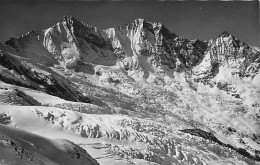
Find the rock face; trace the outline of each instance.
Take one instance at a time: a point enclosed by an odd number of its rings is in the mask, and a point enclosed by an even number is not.
[[[260,52],[255,48],[250,46],[245,43],[240,41],[236,38],[227,32],[224,32],[216,38],[209,41],[207,51],[205,57],[201,63],[193,69],[194,75],[198,76],[198,80],[202,79],[206,79],[215,77],[220,71],[220,69],[224,69],[228,70],[229,74],[233,75],[237,75],[237,77],[243,78],[247,77],[254,78],[258,72],[260,67],[259,63],[260,61]]]
[[[1,51],[0,54],[0,80],[4,82],[30,88],[39,90],[63,98],[67,100],[74,101],[90,102],[90,100],[77,91],[71,82],[60,75],[56,73],[50,69],[35,62],[31,60],[23,58]]]
[[[232,68],[232,75],[237,75],[240,77],[249,77],[253,78],[258,72],[259,67],[259,50],[240,41],[227,32],[224,32],[216,38],[208,41],[192,40],[185,39],[171,32],[160,22],[148,22],[143,19],[135,19],[134,22],[121,27],[110,28],[103,31],[79,21],[72,17],[65,16],[57,24],[50,28],[42,31],[38,31],[34,30],[16,39],[12,38],[4,43],[14,49],[19,56],[29,58],[38,63],[48,66],[52,66],[59,63],[67,68],[83,71],[87,69],[91,69],[92,64],[97,64],[109,66],[118,63],[130,74],[134,74],[139,77],[148,78],[151,73],[157,73],[173,77],[173,72],[182,72],[191,69],[196,81],[203,81],[213,77],[218,73],[221,66]]]
[[[203,57],[203,55],[206,50],[207,46],[205,42],[198,40],[191,40],[184,39],[169,31],[162,23],[158,22],[148,22],[143,19],[136,19],[133,23],[126,25],[122,27],[115,28],[111,28],[106,31],[114,49],[114,53],[116,54],[118,59],[122,62],[126,70],[130,70],[137,69],[143,74],[144,78],[147,78],[149,72],[166,73],[173,71],[173,70],[178,71],[186,67],[191,67],[196,65]]]
[[[95,64],[111,65],[115,63],[115,58],[111,46],[107,40],[97,28],[78,21],[72,17],[65,16],[62,20],[52,27],[48,29],[42,31],[38,31],[34,30],[25,35],[20,37],[16,39],[13,38],[5,42],[5,44],[11,46],[17,51],[18,51],[20,56],[26,57],[31,59],[44,65],[52,66],[53,65],[59,63],[64,65],[68,68],[72,68],[84,62],[91,62]],[[80,61],[81,63],[77,63]]]

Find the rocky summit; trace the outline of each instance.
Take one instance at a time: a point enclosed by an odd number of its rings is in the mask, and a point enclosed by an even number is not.
[[[249,45],[245,43],[226,31],[208,41],[203,41],[198,39],[190,40],[173,33],[160,22],[152,22],[139,18],[128,24],[103,30],[97,28],[69,16],[64,16],[58,23],[45,30],[34,30],[0,44],[0,159],[3,164],[94,164],[113,165],[120,164],[165,165],[176,164],[180,165],[195,164],[207,165],[222,164],[256,165],[260,163],[260,49]]]

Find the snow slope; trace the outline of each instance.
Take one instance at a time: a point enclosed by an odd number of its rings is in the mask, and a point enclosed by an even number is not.
[[[8,126],[0,124],[0,158],[1,164],[44,164],[48,165],[53,164],[53,165],[58,164],[68,165],[72,164],[79,165],[87,164],[92,165],[97,165],[98,163],[83,149],[71,142],[67,140],[53,140],[34,134]]]

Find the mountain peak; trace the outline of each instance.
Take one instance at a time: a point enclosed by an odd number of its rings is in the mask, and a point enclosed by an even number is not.
[[[63,16],[60,22],[64,22],[69,25],[71,25],[76,21],[77,21],[74,17],[70,16],[65,16],[67,15]]]
[[[221,33],[218,37],[222,36],[223,37],[233,36],[227,31],[225,31]]]
[[[76,20],[73,16],[70,16],[64,15],[61,20],[63,21]]]
[[[142,23],[146,20],[145,19],[141,18],[136,18],[135,20],[134,18],[134,23]]]
[[[141,18],[137,18],[133,20],[135,21],[131,22],[133,23],[127,24],[134,27],[138,27],[142,26],[146,23],[145,19]]]
[[[163,26],[163,23],[161,22],[147,21],[145,19],[141,18],[136,18],[133,23],[136,25],[147,25],[148,24],[154,26],[161,26],[159,27]]]
[[[120,29],[124,29],[127,28],[125,29],[140,28],[155,29],[157,29],[158,30],[162,28],[164,26],[162,22],[156,22],[148,21],[142,18],[137,18],[132,22],[124,25],[124,26],[118,27],[116,27]]]

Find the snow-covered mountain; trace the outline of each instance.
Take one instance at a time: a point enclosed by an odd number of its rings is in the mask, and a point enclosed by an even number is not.
[[[0,144],[8,154],[0,154],[0,159],[10,162],[13,157],[6,142],[11,137],[6,130],[16,131],[20,129],[48,138],[68,139],[73,142],[52,142],[58,152],[63,145],[76,146],[86,151],[100,164],[260,164],[260,53],[259,48],[248,45],[226,32],[209,41],[193,40],[186,39],[171,32],[161,22],[150,22],[139,18],[127,25],[102,30],[79,21],[72,17],[64,16],[56,25],[44,30],[34,30],[17,38],[12,38],[0,46],[0,123],[5,125],[0,133],[2,138]],[[27,148],[36,161],[61,163],[57,160],[45,161],[43,151],[37,151]],[[16,138],[17,145],[26,148],[27,144],[19,142],[24,139]],[[41,140],[37,140],[31,144],[40,145]],[[84,160],[78,160],[79,164],[84,164]],[[38,153],[44,157],[33,156]],[[15,158],[16,165],[20,159]]]
[[[256,48],[250,46],[245,43],[240,41],[229,33],[225,31],[220,35],[216,38],[209,41],[208,44],[208,49],[205,57],[201,63],[193,70],[195,74],[200,76],[198,77],[207,77],[211,76],[212,77],[216,76],[221,68],[227,68],[232,75],[237,75],[237,77],[243,78],[247,77],[254,78],[258,72],[259,68],[259,63],[260,59],[259,52]]]
[[[14,48],[23,57],[30,58],[35,61],[44,65],[51,66],[55,64],[61,64],[69,68],[71,68],[82,63],[86,62],[90,62],[96,64],[111,65],[115,63],[115,58],[112,49],[111,45],[107,41],[108,39],[103,37],[102,32],[97,30],[97,28],[86,24],[82,22],[78,21],[72,17],[65,16],[62,20],[52,27],[48,29],[39,31],[40,30],[34,30],[16,39],[12,38],[4,43]]]
[[[122,27],[114,28],[107,29],[106,31],[114,49],[115,54],[122,64],[126,70],[130,71],[134,70],[138,70],[137,76],[140,76],[140,72],[143,78],[148,78],[151,73],[159,73],[173,77],[173,71],[180,72],[183,68],[195,66],[202,58],[207,47],[207,43],[199,40],[191,40],[184,39],[169,31],[162,23],[158,22],[148,22],[143,19],[136,19],[133,23],[126,25]]]

